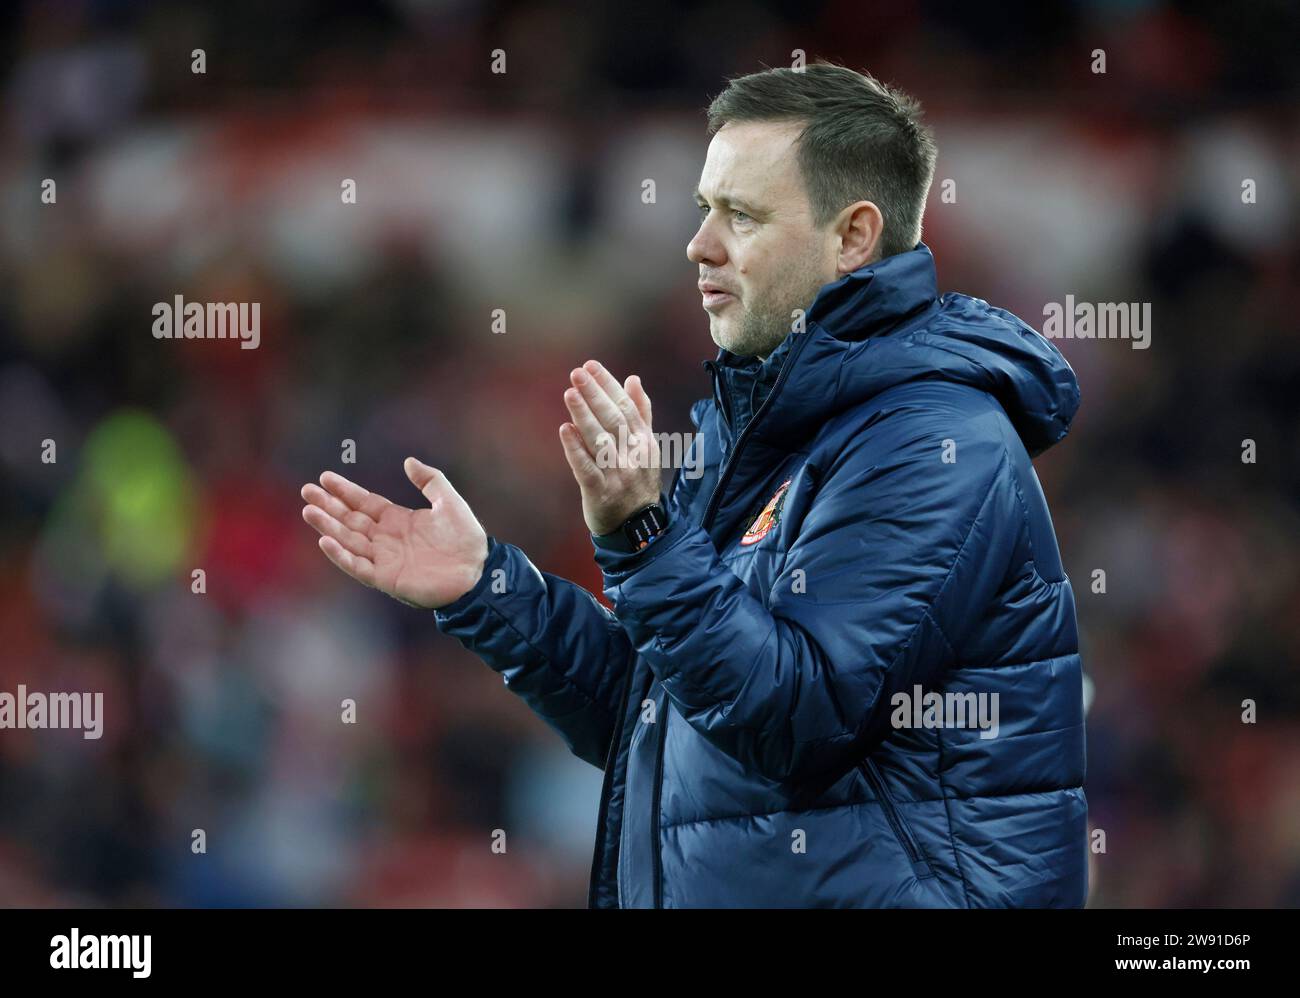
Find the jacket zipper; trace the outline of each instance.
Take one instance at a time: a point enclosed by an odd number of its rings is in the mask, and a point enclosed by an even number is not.
[[[918,875],[923,877],[933,875],[933,871],[899,812],[874,762],[869,759],[860,761],[857,765],[875,794],[883,812],[896,838],[906,853]]]
[[[663,908],[662,857],[662,848],[659,841],[660,822],[659,813],[661,798],[662,779],[668,718],[671,706],[665,694],[663,711],[658,719],[660,723],[657,740],[655,776],[654,783],[655,790],[652,814],[653,872],[653,881],[654,889],[653,904],[656,909]]]
[[[707,530],[716,511],[720,495],[753,428],[768,408],[796,361],[803,340],[807,338],[806,332],[790,351],[768,395],[737,438],[707,505],[701,521],[702,529]],[[663,723],[657,738],[654,790],[652,797],[651,838],[653,853],[653,906],[662,909],[662,846],[660,842],[660,814],[663,762],[666,740],[667,712],[672,706],[665,696]],[[710,366],[715,378],[715,391],[717,391],[717,375]]]
[[[701,528],[707,531],[716,513],[722,491],[731,476],[744,445],[761,416],[766,412],[794,365],[805,341],[810,335],[806,332],[801,334],[790,334],[799,336],[799,340],[788,355],[768,395],[741,432],[720,474],[701,521]]]
[[[608,813],[608,804],[611,791],[615,756],[625,725],[627,706],[637,659],[636,647],[632,646],[620,701],[620,707],[616,716],[606,760],[600,803],[598,810],[597,832],[598,838],[593,856],[592,869],[589,885],[588,908],[594,908],[599,871],[604,852],[605,825]]]

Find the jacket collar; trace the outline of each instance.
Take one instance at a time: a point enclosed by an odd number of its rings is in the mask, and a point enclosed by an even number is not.
[[[922,242],[913,250],[881,259],[822,287],[806,313],[804,331],[790,333],[765,360],[739,356],[721,348],[716,359],[703,364],[714,376],[714,397],[724,417],[724,431],[735,439],[767,399],[785,367],[789,366],[782,389],[758,430],[767,440],[806,439],[806,434],[841,408],[839,385],[842,365],[857,341],[899,329],[925,317],[938,301],[935,261],[929,248]]]

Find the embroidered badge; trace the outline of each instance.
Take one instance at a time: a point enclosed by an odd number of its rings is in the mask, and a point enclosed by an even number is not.
[[[755,519],[746,531],[740,541],[741,546],[747,546],[758,542],[779,522],[786,493],[792,480],[787,479]]]

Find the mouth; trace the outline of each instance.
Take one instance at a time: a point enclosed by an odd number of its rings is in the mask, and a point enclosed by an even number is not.
[[[701,284],[699,288],[702,295],[702,304],[704,309],[710,311],[722,308],[736,300],[735,295],[711,284]]]

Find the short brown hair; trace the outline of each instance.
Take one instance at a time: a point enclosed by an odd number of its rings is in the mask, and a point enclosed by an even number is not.
[[[836,64],[820,61],[799,69],[780,67],[733,78],[707,109],[710,136],[727,123],[788,120],[805,122],[798,140],[798,161],[818,227],[828,224],[843,208],[859,200],[870,200],[879,207],[885,221],[879,250],[883,257],[913,249],[921,239],[923,212],[934,172],[937,150],[932,131],[922,121],[920,104],[914,98],[870,76]]]

